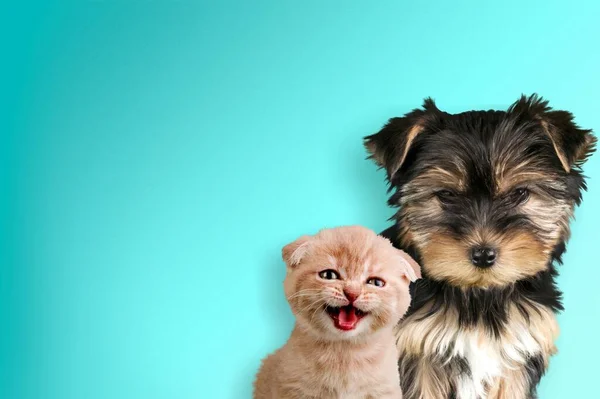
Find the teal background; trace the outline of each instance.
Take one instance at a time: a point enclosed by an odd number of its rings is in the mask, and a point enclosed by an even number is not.
[[[506,107],[522,93],[540,92],[556,107],[571,110],[582,126],[599,130],[600,2],[501,1],[484,4],[475,0],[414,2],[268,1],[179,2],[107,1],[2,4],[0,188],[0,397],[9,399],[184,398],[248,398],[260,358],[285,342],[293,321],[283,297],[281,247],[302,234],[341,224],[362,224],[379,231],[388,225],[384,174],[366,159],[360,138],[379,129],[386,119],[417,107],[425,96],[433,96],[442,110],[456,112],[474,108]],[[566,312],[560,316],[559,351],[540,389],[541,398],[589,398],[596,392],[600,296],[598,292],[597,227],[600,222],[600,155],[586,165],[590,189],[577,216],[559,284],[565,291]]]

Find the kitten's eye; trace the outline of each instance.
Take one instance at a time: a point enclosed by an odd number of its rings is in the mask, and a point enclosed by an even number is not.
[[[440,190],[435,193],[436,197],[440,200],[439,201],[445,204],[451,203],[456,197],[456,193],[450,190],[444,189],[445,190]]]
[[[326,269],[328,270],[324,270],[318,273],[319,277],[326,280],[335,280],[340,278],[339,274],[334,270],[330,269]]]
[[[521,204],[527,201],[529,197],[530,193],[528,189],[524,187],[523,187],[515,189],[511,194],[511,197],[513,201],[517,204]]]
[[[367,280],[367,284],[370,284],[378,287],[382,287],[385,285],[385,281],[379,278],[373,277],[374,278],[370,278]]]

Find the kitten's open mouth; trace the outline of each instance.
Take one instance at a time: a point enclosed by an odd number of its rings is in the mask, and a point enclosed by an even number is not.
[[[339,329],[344,331],[348,331],[352,330],[356,327],[358,323],[367,313],[360,310],[351,305],[347,305],[349,306],[337,307],[326,306],[325,310],[333,320],[335,327]]]

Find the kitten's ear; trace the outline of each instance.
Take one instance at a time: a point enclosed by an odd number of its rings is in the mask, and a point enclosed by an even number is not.
[[[582,129],[573,122],[574,117],[570,112],[561,110],[554,110],[549,106],[547,101],[535,94],[528,97],[523,96],[509,108],[508,112],[516,115],[532,118],[540,124],[544,132],[551,141],[555,151],[565,171],[570,172],[572,167],[580,167],[594,151],[597,139],[592,134],[591,130]]]
[[[405,162],[410,149],[416,137],[424,131],[425,125],[443,114],[437,107],[431,98],[426,98],[421,109],[415,109],[402,117],[397,117],[391,118],[383,128],[377,133],[364,138],[364,144],[370,156],[378,166],[386,169],[388,180],[391,180],[394,176],[401,168]]]
[[[401,261],[403,265],[403,274],[412,282],[413,282],[421,278],[421,269],[419,264],[409,255],[405,252],[398,249]]]
[[[309,244],[311,237],[306,235],[299,238],[293,242],[288,244],[282,248],[282,255],[283,259],[288,267],[292,268],[298,265],[308,250]]]

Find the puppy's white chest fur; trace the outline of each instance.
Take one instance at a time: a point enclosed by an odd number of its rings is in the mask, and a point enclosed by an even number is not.
[[[457,391],[457,397],[460,399],[467,399],[484,398],[486,394],[486,387],[492,384],[494,380],[502,375],[502,369],[507,366],[498,347],[495,343],[481,338],[479,329],[471,332],[459,333],[456,338],[454,345],[453,357],[459,356],[467,362],[470,371],[470,375],[461,375],[456,383]],[[536,348],[530,348],[532,351]]]
[[[424,357],[435,360],[436,364],[429,365],[422,363],[418,370],[422,379],[430,381],[429,385],[437,385],[438,389],[446,390],[453,386],[456,390],[457,399],[479,399],[488,398],[490,389],[510,373],[524,369],[529,358],[540,354],[545,355],[554,352],[554,341],[559,333],[554,315],[547,309],[531,304],[527,304],[528,316],[525,316],[514,307],[509,308],[507,320],[496,335],[482,325],[466,326],[459,325],[457,316],[451,312],[435,314],[429,317],[423,318],[423,313],[418,312],[405,319],[397,333],[398,340],[397,345],[402,355],[411,358]],[[446,370],[453,364],[463,364],[466,370],[448,375]],[[422,395],[427,398],[436,396],[426,388],[415,396]]]

